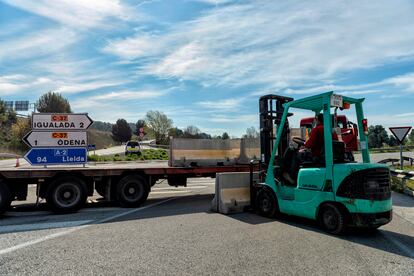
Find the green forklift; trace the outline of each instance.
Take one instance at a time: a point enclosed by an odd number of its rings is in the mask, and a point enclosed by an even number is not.
[[[281,213],[317,220],[325,231],[334,234],[342,234],[349,226],[375,229],[390,222],[392,218],[392,206],[389,168],[385,165],[370,162],[367,138],[368,128],[367,121],[364,117],[362,105],[364,99],[359,99],[338,95],[330,92],[295,100],[289,97],[273,95],[267,95],[260,98],[260,126],[261,154],[259,180],[255,182],[251,176],[251,201],[254,208],[262,215],[268,217],[274,217]],[[323,131],[324,143],[320,157],[315,159],[310,151],[303,148],[305,140],[300,137],[290,137],[289,117],[293,115],[291,109],[299,109],[313,111],[316,115],[323,114]],[[345,143],[333,138],[338,111],[346,110],[355,107],[359,136],[359,147],[362,154],[363,162],[358,163],[345,150]]]

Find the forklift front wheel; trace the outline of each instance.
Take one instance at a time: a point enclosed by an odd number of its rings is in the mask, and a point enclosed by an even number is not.
[[[259,214],[266,217],[271,218],[275,217],[279,211],[278,204],[277,200],[275,196],[270,190],[266,189],[261,189],[258,193],[257,195],[256,202]]]
[[[344,213],[340,208],[333,204],[327,203],[322,206],[319,215],[319,221],[323,229],[329,233],[337,235],[343,234],[346,228],[346,217]]]

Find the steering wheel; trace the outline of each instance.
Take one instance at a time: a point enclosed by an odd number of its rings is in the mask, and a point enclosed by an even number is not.
[[[300,146],[304,146],[306,141],[303,139],[298,137],[294,137],[293,136],[292,141]]]

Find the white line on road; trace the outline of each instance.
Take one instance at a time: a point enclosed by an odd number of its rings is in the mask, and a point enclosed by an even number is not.
[[[104,223],[118,218],[124,216],[162,204],[174,199],[176,198],[168,198],[168,199],[151,204],[140,208],[129,210],[125,212],[96,221],[90,224],[85,224],[71,228],[65,230],[60,232],[55,233],[36,239],[29,241],[7,248],[0,250],[0,255],[2,255],[33,245],[55,238],[60,237],[91,226],[97,224]]]
[[[170,190],[187,189],[187,190],[191,188],[192,189],[199,189],[206,188],[209,186],[200,185],[196,186],[195,184],[194,186],[180,187],[162,187],[158,188],[158,187],[152,189],[153,191],[164,190]]]
[[[0,234],[12,232],[19,232],[26,231],[41,230],[55,228],[65,228],[78,226],[89,223],[93,220],[79,220],[77,221],[64,221],[58,222],[40,223],[22,224],[14,225],[10,225],[0,226]]]
[[[150,195],[163,194],[167,194],[182,193],[189,193],[192,191],[186,190],[173,190],[169,191],[155,191],[150,193]]]

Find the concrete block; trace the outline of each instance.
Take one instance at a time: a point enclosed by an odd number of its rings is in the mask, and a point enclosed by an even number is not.
[[[233,172],[229,173],[220,173],[216,175],[215,197],[212,202],[212,210],[221,213],[226,214],[242,212],[244,211],[246,207],[250,206],[250,173],[242,172]],[[257,179],[258,175],[257,173],[254,173],[254,178]]]
[[[260,143],[259,139],[229,139],[225,140],[217,139],[197,139],[175,138],[170,141],[170,146],[169,165],[175,167],[200,166],[234,165],[239,164],[248,164],[251,159],[258,158],[260,154]]]
[[[410,189],[406,188],[404,191],[404,193],[412,197],[414,197],[414,191],[413,191]]]

